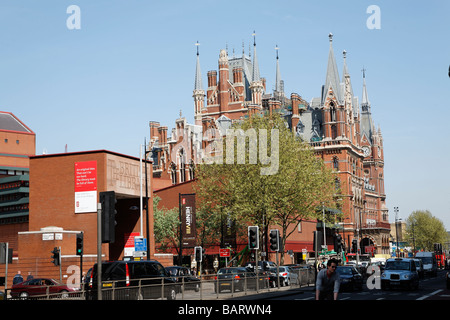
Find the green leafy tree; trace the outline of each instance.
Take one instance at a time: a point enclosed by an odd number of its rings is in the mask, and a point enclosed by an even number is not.
[[[208,212],[211,218],[226,215],[236,221],[238,230],[245,235],[247,225],[259,225],[261,238],[267,233],[268,226],[277,225],[281,228],[282,246],[286,243],[286,239],[303,219],[322,218],[316,209],[323,204],[329,207],[336,207],[333,198],[335,190],[334,177],[331,171],[325,167],[323,161],[315,156],[311,147],[300,139],[287,127],[283,117],[276,113],[270,116],[253,116],[233,126],[237,137],[233,142],[228,136],[224,141],[222,159],[217,163],[202,164],[197,167],[197,177],[196,192],[201,206]],[[246,142],[244,149],[238,142],[243,136]],[[252,157],[258,148],[258,162]],[[261,151],[261,145],[267,147],[267,153]],[[266,132],[266,136],[260,134]],[[263,241],[259,242],[264,246]]]
[[[406,227],[407,239],[411,246],[415,245],[416,249],[422,249],[425,251],[434,251],[434,243],[438,243],[445,244],[448,240],[448,235],[445,229],[443,222],[439,219],[433,216],[429,210],[418,210],[412,212],[406,220]]]
[[[155,242],[160,244],[159,251],[164,252],[169,248],[174,247],[178,252],[179,248],[179,227],[180,223],[179,218],[179,213],[177,208],[169,209],[164,208],[159,209],[158,205],[161,199],[157,196],[153,196],[153,201],[154,223]]]

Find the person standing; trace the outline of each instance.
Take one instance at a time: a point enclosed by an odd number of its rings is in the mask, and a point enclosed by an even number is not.
[[[21,276],[21,272],[20,269],[14,277],[13,280],[13,284],[23,283],[22,282],[24,281],[22,275]]]
[[[336,272],[337,262],[335,259],[330,259],[327,264],[327,268],[320,271],[317,276],[316,285],[316,300],[337,300],[340,286],[340,278],[338,273]]]

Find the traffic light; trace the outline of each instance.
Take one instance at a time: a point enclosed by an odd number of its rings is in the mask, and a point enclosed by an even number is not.
[[[257,226],[249,226],[248,229],[248,239],[249,243],[248,244],[250,249],[259,249],[259,227]]]
[[[194,248],[195,250],[195,259],[197,262],[201,262],[202,261],[203,251],[202,247],[200,246],[198,246]]]
[[[357,241],[358,240],[354,239],[352,241],[352,253],[356,253],[357,251]]]
[[[279,251],[280,249],[280,245],[279,230],[277,229],[273,229],[271,230],[270,231],[270,249],[273,251]]]
[[[55,266],[59,266],[60,264],[60,252],[58,248],[59,247],[53,247],[55,248],[51,251],[52,255],[52,260],[53,258],[52,262]]]
[[[100,192],[101,211],[102,229],[102,243],[115,243],[115,230],[116,222],[115,218],[117,212],[115,206],[117,202],[114,191],[108,191],[104,192]]]
[[[77,233],[76,238],[76,255],[83,255],[83,232],[79,233]]]
[[[340,253],[342,250],[342,239],[341,235],[337,234],[335,234],[334,237],[334,251],[338,253]]]

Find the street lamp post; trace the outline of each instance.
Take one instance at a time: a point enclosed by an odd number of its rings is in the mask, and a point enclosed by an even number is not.
[[[399,249],[398,232],[398,226],[397,224],[399,220],[398,217],[399,208],[398,207],[394,207],[395,216],[395,220],[396,238],[396,256],[399,257]]]

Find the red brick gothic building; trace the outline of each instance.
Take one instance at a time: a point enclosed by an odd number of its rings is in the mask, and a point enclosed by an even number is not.
[[[188,124],[185,118],[181,117],[176,122],[170,139],[167,134],[168,129],[156,122],[150,122],[150,146],[153,152],[155,189],[162,188],[194,179],[194,164],[206,142],[202,138],[202,133],[212,128],[223,132],[234,122],[255,113],[265,114],[275,112],[283,114],[289,127],[313,147],[316,155],[337,173],[336,185],[340,188],[344,217],[340,223],[340,233],[348,250],[351,246],[353,240],[357,238],[362,253],[371,252],[378,254],[389,254],[389,229],[388,210],[385,203],[383,139],[380,128],[374,128],[371,112],[371,105],[367,92],[365,73],[363,75],[362,102],[354,95],[350,75],[348,71],[345,50],[343,54],[342,78],[340,78],[332,44],[333,36],[329,34],[329,52],[325,80],[318,97],[313,98],[308,102],[295,92],[288,97],[284,94],[284,84],[281,79],[278,52],[276,58],[275,88],[272,93],[267,91],[265,78],[260,77],[255,40],[253,44],[253,60],[243,52],[241,57],[229,57],[226,50],[220,50],[218,62],[218,71],[208,71],[206,92],[203,87],[199,53],[197,48],[195,83],[193,92],[195,124]],[[304,249],[312,251],[312,231],[316,227],[297,232],[288,240],[285,249],[299,253]]]

